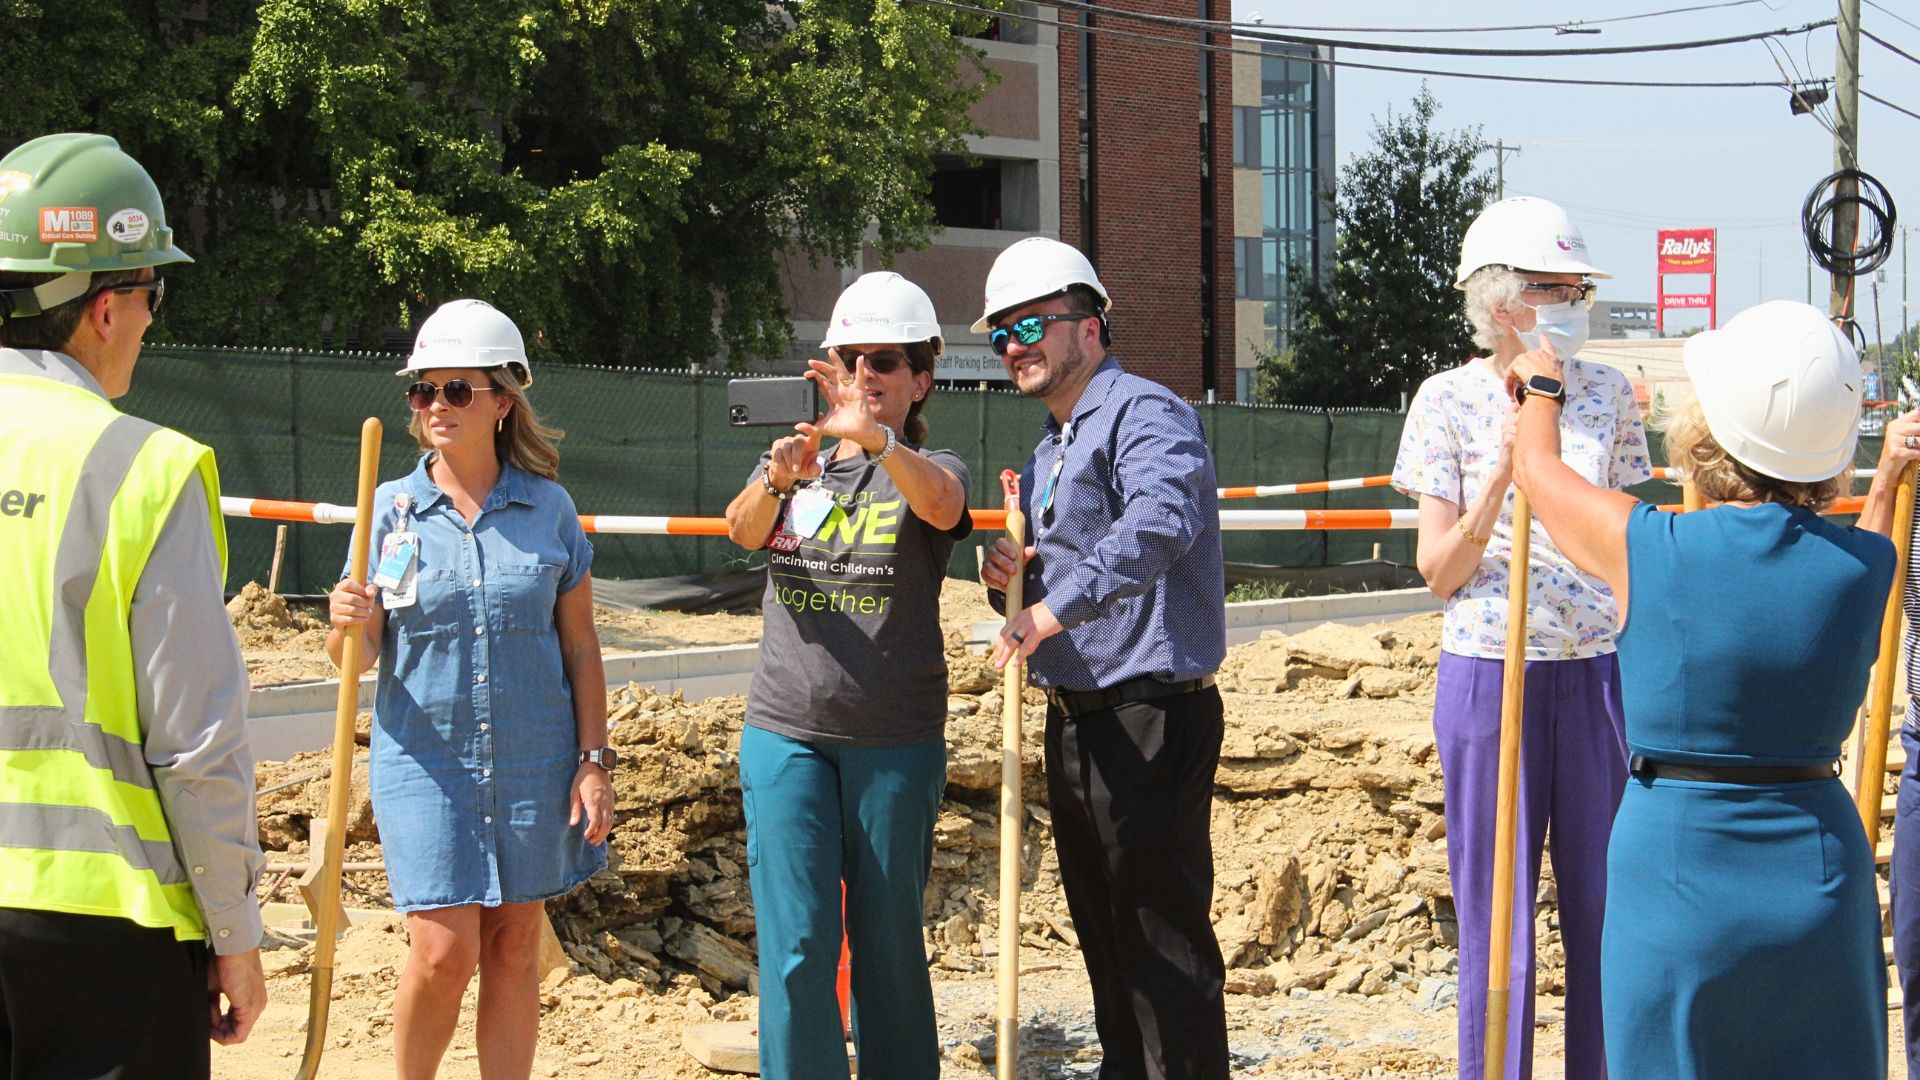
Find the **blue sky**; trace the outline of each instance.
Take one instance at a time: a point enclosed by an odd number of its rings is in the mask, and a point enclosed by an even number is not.
[[[1653,299],[1655,230],[1666,226],[1720,228],[1720,321],[1763,299],[1806,299],[1808,262],[1797,220],[1811,186],[1832,171],[1833,139],[1811,116],[1790,116],[1784,89],[1594,88],[1427,78],[1443,106],[1438,119],[1444,127],[1481,127],[1484,136],[1523,148],[1506,162],[1506,192],[1547,196],[1565,205],[1584,231],[1595,264],[1617,275],[1601,296],[1627,300]],[[1336,5],[1288,0],[1235,0],[1234,18],[1280,24],[1382,27],[1483,26],[1601,18],[1691,5],[1701,0],[1618,0],[1614,3],[1550,5],[1493,0],[1448,4],[1409,0],[1354,0]],[[1557,36],[1550,31],[1401,35],[1292,31],[1303,34],[1453,46],[1532,48],[1612,46],[1728,36],[1827,19],[1837,14],[1835,0],[1767,0],[1735,7],[1606,25],[1601,34]],[[1340,50],[1337,58],[1416,67],[1582,78],[1743,81],[1781,78],[1765,44],[1754,42],[1698,50],[1617,57],[1466,59]],[[1860,165],[1887,185],[1908,227],[1920,226],[1920,121],[1861,98]],[[1343,164],[1372,145],[1373,118],[1404,107],[1417,93],[1424,77],[1341,68],[1336,75],[1336,153]],[[1920,67],[1864,38],[1861,44],[1861,87],[1920,113]],[[1830,77],[1835,67],[1835,30],[1826,28],[1780,40],[1802,73]],[[1880,287],[1881,326],[1889,337],[1901,328],[1902,256],[1897,242]],[[1863,2],[1862,27],[1919,56],[1920,31]],[[1870,338],[1874,319],[1870,278],[1862,278],[1855,311]],[[1877,0],[1904,19],[1920,24],[1918,0]],[[1705,313],[1669,311],[1668,331],[1705,323]],[[1704,291],[1705,279],[1669,279],[1673,291]],[[1825,306],[1826,283],[1816,267],[1813,302]],[[1909,301],[1920,306],[1920,280],[1906,286]],[[1920,249],[1920,236],[1908,235],[1909,249]]]

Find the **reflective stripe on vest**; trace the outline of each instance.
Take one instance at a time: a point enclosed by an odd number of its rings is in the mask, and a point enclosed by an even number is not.
[[[0,451],[48,497],[44,518],[0,567],[0,588],[18,588],[23,604],[38,608],[0,620],[0,859],[0,905],[124,917],[144,925],[171,928],[180,939],[204,938],[205,926],[168,827],[141,744],[129,626],[134,589],[182,486],[198,474],[206,489],[217,548],[224,564],[224,531],[218,517],[218,485],[209,450],[165,428],[119,413],[98,396],[44,379],[0,378],[16,422],[0,421]],[[29,667],[44,646],[44,677]],[[50,529],[54,516],[60,520],[57,542]]]

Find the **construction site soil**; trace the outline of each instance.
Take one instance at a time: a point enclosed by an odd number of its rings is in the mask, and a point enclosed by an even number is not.
[[[1236,1077],[1437,1077],[1453,1075],[1457,935],[1446,868],[1441,777],[1430,724],[1440,627],[1437,613],[1364,628],[1327,624],[1290,637],[1274,633],[1232,649],[1219,677],[1228,711],[1213,810],[1216,930],[1229,967],[1228,1011]],[[754,921],[736,762],[745,699],[736,695],[692,703],[633,684],[610,690],[611,739],[623,756],[609,868],[548,908],[565,956],[546,977],[536,1077],[718,1078],[681,1048],[688,1024],[755,1017]],[[951,672],[948,780],[925,907],[925,941],[940,1013],[944,1078],[986,1076],[994,1055],[1001,679],[966,644],[973,623],[994,618],[976,584],[950,580],[942,603]],[[1041,771],[1042,696],[1028,688],[1025,701],[1022,945],[1022,1077],[1094,1077],[1100,1053],[1076,937],[1060,888]],[[353,927],[340,942],[325,1074],[353,1078],[391,1075],[391,1000],[408,949],[402,920],[379,917]],[[265,961],[273,1005],[248,1044],[215,1052],[216,1075],[253,1079],[292,1073],[304,1041],[312,944],[296,934],[272,933]],[[258,765],[260,836],[274,865],[260,887],[264,899],[298,902],[285,866],[305,860],[310,824],[325,803],[327,756],[310,754]],[[252,585],[230,606],[256,682],[328,677],[321,622]],[[599,629],[608,652],[757,640],[758,618],[601,611]],[[1558,1076],[1563,961],[1550,879],[1538,904],[1538,1073]],[[365,745],[355,767],[347,862],[379,864],[378,830],[365,794]],[[442,1075],[477,1078],[472,992]],[[349,908],[389,907],[384,873],[356,868],[346,875]]]

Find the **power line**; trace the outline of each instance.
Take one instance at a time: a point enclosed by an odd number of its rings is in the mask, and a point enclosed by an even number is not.
[[[1903,17],[1873,0],[1863,0],[1867,5],[1916,30],[1920,30],[1920,25],[1913,22]]]
[[[1780,89],[1790,87],[1780,80],[1752,81],[1663,81],[1587,79],[1556,77],[1507,75],[1374,64],[1315,56],[1289,56],[1294,60],[1323,66],[1447,78],[1534,84],[1633,88],[1757,88]],[[1267,57],[1274,55],[1263,49],[1242,48],[1208,43],[1033,16],[1016,16],[1023,22],[1065,29],[1072,31],[1225,54]],[[996,17],[1009,17],[1005,10],[957,0],[910,0],[915,3]],[[1055,6],[1064,6],[1064,0],[1054,0]],[[1830,83],[1832,79],[1818,79],[1817,83]]]
[[[1560,22],[1490,26],[1446,27],[1377,27],[1280,24],[1246,21],[1210,21],[1224,28],[1237,29],[1244,27],[1324,33],[1412,34],[1482,33],[1545,30],[1564,31],[1571,28],[1625,22],[1700,11],[1764,4],[1766,0],[1723,0],[1719,2],[1604,18],[1564,20]]]
[[[1920,119],[1920,113],[1896,104],[1862,89],[1859,92],[1861,96],[1915,119]]]
[[[1236,30],[1236,35],[1247,39],[1310,46],[1423,55],[1473,57],[1556,57],[1637,54],[1699,49],[1809,33],[1836,24],[1836,19],[1825,19],[1794,28],[1782,28],[1719,38],[1622,46],[1545,49],[1503,49],[1413,45],[1299,36],[1262,29]],[[1049,0],[1051,6],[1119,19],[1205,31],[1218,31],[1221,24],[1213,21],[1128,11],[1084,0]]]
[[[1860,35],[1913,63],[1920,64],[1920,58],[1913,55],[1884,39],[1861,27]]]
[[[1769,39],[1763,43],[1768,54],[1782,74],[1783,79],[1788,77],[1787,68],[1792,66],[1795,86],[1804,84],[1799,67],[1793,63],[1790,53],[1784,45]],[[1806,107],[1806,111],[1831,135],[1837,138],[1838,134],[1835,124],[1821,113],[1817,105],[1808,102],[1806,96],[1796,93],[1796,100]],[[1781,56],[1785,56],[1785,65],[1781,61]]]
[[[1574,138],[1518,136],[1512,141],[1530,147],[1600,147],[1623,148],[1681,147],[1686,148],[1726,146],[1779,145],[1798,143],[1830,145],[1832,136],[1806,131],[1795,133],[1714,136],[1681,136],[1634,138]],[[1902,142],[1920,138],[1920,129],[1875,129],[1870,140],[1876,143],[1886,141]]]

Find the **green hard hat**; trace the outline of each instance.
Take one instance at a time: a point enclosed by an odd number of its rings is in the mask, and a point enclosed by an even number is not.
[[[23,144],[0,161],[0,270],[37,273],[91,273],[130,270],[192,260],[175,246],[158,189],[143,167],[106,135],[67,132],[41,137]]]

